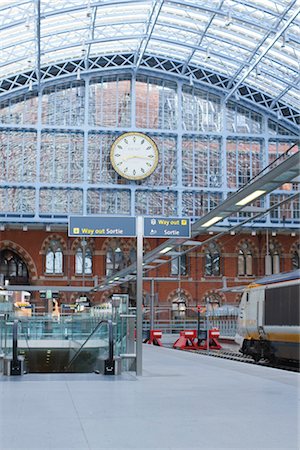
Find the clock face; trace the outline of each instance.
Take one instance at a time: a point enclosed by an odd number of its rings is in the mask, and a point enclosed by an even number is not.
[[[145,134],[137,132],[127,132],[118,137],[111,147],[110,158],[113,167],[118,174],[127,179],[132,180],[140,180],[149,176],[156,169],[158,162],[158,150],[154,141]]]

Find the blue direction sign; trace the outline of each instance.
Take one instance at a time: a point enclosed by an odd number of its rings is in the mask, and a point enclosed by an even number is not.
[[[106,217],[84,216],[70,216],[69,219],[68,235],[71,237],[114,237],[118,236],[127,237],[136,237],[136,219],[133,217]]]
[[[191,233],[191,227],[189,218],[144,218],[144,237],[159,237],[163,238],[182,237],[190,237]]]

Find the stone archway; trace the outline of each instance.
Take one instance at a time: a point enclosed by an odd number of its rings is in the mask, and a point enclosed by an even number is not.
[[[16,254],[16,262],[18,259],[26,265],[27,273],[27,277],[20,277],[16,276],[14,281],[13,276],[11,281],[10,279],[10,284],[29,284],[32,282],[36,281],[38,277],[37,273],[37,269],[34,260],[26,250],[18,244],[12,241],[6,240],[0,242],[0,254],[6,258],[5,254],[9,256],[7,252],[11,252],[12,257]],[[26,283],[25,280],[21,278],[26,278]]]

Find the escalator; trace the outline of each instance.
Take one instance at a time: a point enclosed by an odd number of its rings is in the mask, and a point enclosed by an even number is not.
[[[4,346],[3,354],[4,358],[14,362],[17,371],[17,361],[19,357],[22,361],[22,370],[27,373],[90,373],[95,372],[109,374],[115,374],[120,372],[120,365],[114,362],[120,360],[119,353],[126,353],[127,337],[127,328],[123,318],[119,315],[112,318],[115,320],[82,316],[65,317],[59,322],[47,317],[32,317],[24,319],[13,319],[1,321],[0,326],[1,341]],[[13,342],[18,343],[14,350]]]

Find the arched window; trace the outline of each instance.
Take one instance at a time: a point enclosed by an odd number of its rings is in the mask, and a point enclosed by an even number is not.
[[[249,276],[253,275],[253,257],[251,249],[247,243],[243,243],[238,253],[238,275],[241,276]]]
[[[295,270],[300,268],[300,244],[299,244],[293,249],[292,256],[292,270]]]
[[[77,247],[75,254],[75,273],[78,274],[85,274],[89,275],[92,274],[92,252],[89,246],[87,246],[87,242],[83,240],[80,245],[80,246]]]
[[[269,245],[269,253],[268,251],[265,257],[265,271],[266,275],[268,275],[280,273],[281,270],[280,265],[280,253],[278,247],[275,243],[271,242]]]
[[[136,249],[133,247],[132,246],[129,252],[129,263],[130,265],[136,262],[136,257],[137,257],[136,253]]]
[[[110,276],[117,272],[117,271],[122,269],[124,266],[124,255],[119,245],[115,246],[117,247],[109,247],[106,254],[106,276]]]
[[[3,275],[4,283],[7,279],[11,284],[28,284],[29,280],[27,267],[25,263],[17,254],[10,250],[7,249],[0,251],[0,275]]]
[[[171,275],[176,275],[180,276],[181,275],[186,276],[187,274],[187,255],[185,254],[183,254],[178,257],[172,260],[171,263]]]
[[[172,319],[180,318],[184,318],[186,314],[187,307],[188,301],[187,297],[184,292],[180,289],[178,289],[176,295],[173,297],[171,307],[172,315]]]
[[[213,292],[204,296],[202,304],[203,302],[211,315],[212,314],[216,308],[217,309],[222,303],[222,299],[220,295],[214,292]]]
[[[204,271],[206,276],[219,276],[220,274],[220,255],[219,250],[216,244],[212,242],[211,242],[208,247],[205,251],[205,269]]]
[[[63,272],[63,253],[61,248],[61,244],[56,240],[51,240],[51,241],[46,252],[46,273],[49,274],[62,274]]]

